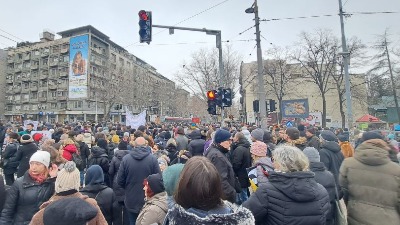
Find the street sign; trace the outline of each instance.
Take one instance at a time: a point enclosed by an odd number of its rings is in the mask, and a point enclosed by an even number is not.
[[[291,121],[287,121],[286,123],[286,127],[293,127],[293,122]]]

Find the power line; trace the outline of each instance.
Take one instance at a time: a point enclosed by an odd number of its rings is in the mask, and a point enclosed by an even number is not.
[[[179,43],[165,43],[153,44],[153,45],[157,46],[162,46],[179,45],[198,44],[207,44],[216,43],[214,42],[181,42]],[[243,40],[232,40],[220,41],[225,43],[238,42],[248,42],[256,40],[254,39],[247,39]],[[140,47],[145,47],[149,45],[139,44],[141,45],[134,45]]]
[[[22,41],[24,41],[24,40],[14,35],[13,35],[6,31],[2,29],[0,29],[0,31],[1,31],[9,35]]]
[[[18,42],[10,38],[0,34],[0,37],[2,37],[11,41],[18,43]]]
[[[212,6],[204,10],[189,17],[180,21],[173,25],[171,26],[175,26],[187,21],[208,11],[212,9],[229,1],[231,0],[225,0]],[[162,30],[152,35],[153,36],[155,36],[169,29],[162,29]],[[125,46],[125,48],[127,48],[138,43],[139,43],[139,41],[132,44]]]

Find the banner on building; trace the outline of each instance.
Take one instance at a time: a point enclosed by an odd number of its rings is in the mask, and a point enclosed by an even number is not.
[[[130,111],[126,111],[126,124],[127,126],[131,126],[131,128],[136,129],[140,126],[146,124],[146,110],[144,110],[144,111],[137,115],[133,115]]]
[[[88,61],[89,39],[89,35],[83,35],[81,36],[73,37],[70,39],[69,74],[69,99],[74,99],[87,98],[88,96],[87,85],[88,87]]]
[[[282,113],[282,117],[302,118],[307,118],[309,115],[309,108],[308,99],[297,99],[295,100],[283,100],[282,103],[281,109]]]

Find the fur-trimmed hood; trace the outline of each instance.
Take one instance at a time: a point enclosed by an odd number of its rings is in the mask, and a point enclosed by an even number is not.
[[[247,209],[241,206],[237,206],[230,203],[224,200],[224,207],[222,207],[222,210],[212,210],[208,212],[203,211],[199,210],[195,210],[191,209],[187,210],[177,204],[175,204],[173,208],[168,211],[167,218],[170,225],[188,224],[193,225],[254,225],[255,221],[253,216],[251,212]],[[199,216],[199,214],[207,213],[209,214],[204,217]],[[200,213],[195,213],[198,211]]]
[[[298,148],[301,150],[303,150],[307,145],[307,139],[305,137],[301,137],[295,140],[288,141],[286,144],[297,147]]]

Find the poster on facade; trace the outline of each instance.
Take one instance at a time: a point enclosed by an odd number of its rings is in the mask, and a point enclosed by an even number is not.
[[[284,100],[283,99],[281,108],[282,112],[282,117],[302,118],[307,118],[309,115],[309,108],[308,99],[297,99],[295,100]]]
[[[69,59],[70,57],[69,70],[69,99],[73,99],[86,98],[87,96],[88,74],[87,75],[88,67],[88,59],[89,39],[89,35],[81,35],[83,36],[78,36],[70,38],[70,54]]]

